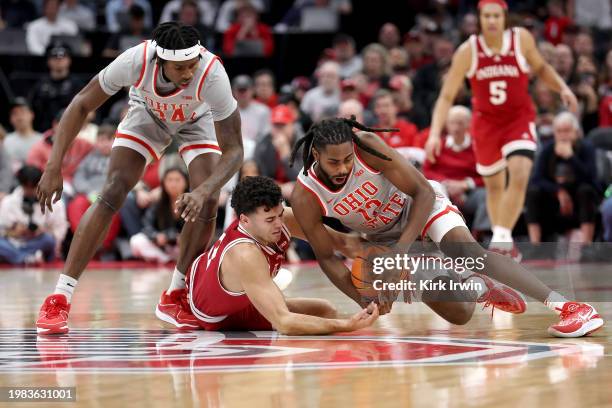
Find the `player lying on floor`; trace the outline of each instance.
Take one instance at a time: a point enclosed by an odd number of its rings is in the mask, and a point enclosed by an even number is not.
[[[238,184],[233,192],[231,204],[238,218],[229,226],[211,248],[196,259],[189,269],[187,280],[189,305],[200,327],[209,330],[242,331],[247,330],[275,330],[286,335],[310,335],[352,331],[370,326],[379,316],[378,307],[373,303],[366,305],[364,309],[347,319],[338,318],[334,307],[328,300],[312,298],[285,298],[273,280],[285,258],[291,237],[305,238],[290,209],[283,207],[281,190],[272,179],[259,176],[246,178]],[[330,230],[329,235],[334,249],[346,252],[351,238],[347,235]],[[178,326],[177,322],[167,320],[169,314],[159,313],[159,308],[155,314],[161,319]]]
[[[406,160],[371,131],[386,131],[382,129],[370,129],[352,119],[337,119],[323,120],[312,126],[308,133],[295,144],[292,160],[302,147],[304,168],[300,174],[291,197],[293,212],[314,251],[321,268],[337,287],[359,304],[363,303],[363,298],[352,283],[350,271],[333,253],[332,240],[322,221],[323,216],[336,218],[353,231],[365,234],[369,241],[390,246],[393,253],[404,254],[419,236],[431,238],[445,255],[453,259],[463,258],[484,259],[483,275],[473,275],[466,279],[477,281],[484,290],[471,296],[479,301],[512,313],[523,313],[527,305],[519,294],[508,287],[513,288],[544,303],[548,308],[560,315],[560,322],[549,327],[549,334],[561,337],[578,337],[586,335],[603,326],[603,321],[595,309],[586,303],[571,302],[545,285],[532,274],[508,257],[485,250],[474,240],[461,215],[445,195],[439,183],[429,181]],[[468,302],[424,302],[436,312],[453,323],[465,323],[471,318],[475,304]],[[489,277],[509,286],[505,288]],[[356,134],[353,129],[366,130]]]

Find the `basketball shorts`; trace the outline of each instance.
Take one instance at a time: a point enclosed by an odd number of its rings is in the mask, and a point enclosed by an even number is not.
[[[534,120],[531,115],[519,114],[502,122],[489,120],[476,111],[472,117],[471,132],[475,155],[477,163],[476,168],[478,173],[483,176],[491,176],[506,168],[507,164],[506,160],[508,156],[517,151],[524,150],[536,152],[537,146],[537,138]]]
[[[164,151],[173,140],[177,141],[179,153],[188,168],[191,161],[201,154],[207,153],[222,154],[217,141],[211,113],[207,114],[195,121],[183,124],[178,127],[170,127],[147,111],[146,106],[132,102],[126,116],[119,124],[112,148],[119,146],[129,148],[141,154],[145,159],[147,164],[155,160],[159,160]]]

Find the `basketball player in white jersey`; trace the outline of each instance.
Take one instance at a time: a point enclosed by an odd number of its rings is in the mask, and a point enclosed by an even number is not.
[[[97,75],[72,101],[60,121],[50,158],[38,187],[38,197],[42,210],[52,211],[52,204],[61,198],[63,180],[60,170],[64,155],[80,129],[88,113],[95,110],[123,87],[129,87],[130,109],[120,124],[114,141],[106,183],[98,199],[89,209],[79,224],[54,293],[48,297],[42,305],[36,325],[38,334],[68,333],[67,321],[72,295],[78,279],[105,236],[112,217],[121,207],[126,196],[139,180],[147,163],[159,159],[168,145],[174,140],[178,143],[179,152],[188,168],[191,191],[178,198],[176,210],[186,222],[182,231],[180,254],[169,289],[163,292],[156,310],[178,327],[194,328],[199,325],[187,306],[184,274],[189,264],[208,244],[213,233],[219,189],[239,170],[243,157],[240,118],[227,75],[218,57],[200,45],[198,32],[193,27],[174,22],[159,24],[153,33],[153,38],[127,50]]]
[[[323,216],[336,218],[353,231],[365,234],[369,241],[390,246],[391,253],[405,253],[418,237],[427,237],[437,244],[444,254],[455,259],[460,257],[484,260],[483,275],[467,278],[474,280],[481,279],[482,293],[478,293],[478,300],[512,313],[522,313],[526,306],[519,294],[510,287],[545,303],[547,307],[560,314],[560,322],[549,327],[549,334],[561,337],[578,337],[586,335],[603,326],[603,321],[593,307],[585,303],[569,302],[560,294],[553,291],[509,257],[485,250],[473,239],[460,214],[444,194],[438,183],[426,180],[411,164],[366,127],[352,119],[331,119],[315,124],[293,149],[293,160],[303,144],[304,167],[291,197],[293,211],[316,255],[321,268],[337,287],[358,303],[364,302],[352,283],[349,269],[333,254],[330,237],[322,223]],[[435,311],[453,323],[465,323],[471,316],[474,307],[460,309],[465,303],[442,302],[434,303],[425,301]],[[353,128],[367,131],[354,133]],[[487,277],[509,286],[502,286]]]

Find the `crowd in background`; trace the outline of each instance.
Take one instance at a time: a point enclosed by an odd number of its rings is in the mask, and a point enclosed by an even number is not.
[[[441,156],[435,163],[426,162],[424,149],[433,107],[457,45],[478,31],[478,19],[468,1],[432,1],[430,7],[415,16],[415,25],[403,32],[391,21],[380,26],[377,38],[359,48],[350,33],[342,33],[341,17],[353,13],[351,0],[295,0],[278,21],[264,21],[270,0],[176,0],[165,2],[142,0],[113,0],[106,2],[67,0],[12,1],[0,0],[0,30],[25,30],[26,45],[31,55],[45,55],[49,72],[30,86],[28,93],[12,99],[0,152],[0,261],[12,263],[37,263],[63,257],[78,223],[103,187],[116,125],[127,112],[127,96],[115,102],[105,117],[91,115],[67,154],[62,169],[64,180],[63,196],[52,211],[43,215],[36,201],[35,188],[49,156],[61,112],[85,83],[71,73],[72,56],[96,54],[111,58],[147,38],[156,23],[175,19],[197,27],[205,46],[225,59],[238,56],[269,57],[275,53],[275,34],[314,31],[336,32],[328,47],[321,50],[316,70],[279,84],[274,71],[265,68],[247,75],[230,75],[242,122],[245,162],[237,178],[259,174],[274,178],[288,199],[302,163],[289,166],[292,147],[314,121],[336,116],[353,117],[367,126],[399,129],[379,135],[431,179],[441,181],[453,202],[462,210],[475,237],[485,240],[489,232],[482,178],[477,174],[470,136],[470,91],[466,82],[449,113]],[[511,20],[531,30],[541,53],[571,87],[579,99],[579,116],[564,114],[560,98],[539,81],[532,81],[531,92],[536,105],[539,146],[522,220],[517,228],[533,243],[555,239],[580,230],[578,241],[612,240],[612,14],[610,0],[552,1],[516,9],[510,1]],[[173,212],[174,200],[188,188],[185,168],[171,149],[161,161],[151,164],[112,223],[98,256],[102,260],[139,258],[166,264],[176,259],[181,220]],[[100,28],[111,33],[104,50],[92,50],[78,34]],[[218,224],[220,230],[233,219],[228,203],[235,179],[221,191]],[[301,244],[297,251],[300,257],[309,257]]]

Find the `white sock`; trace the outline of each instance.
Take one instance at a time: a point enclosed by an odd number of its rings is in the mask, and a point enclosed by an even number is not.
[[[492,239],[491,241],[495,243],[513,243],[512,232],[510,229],[504,227],[498,226],[493,226],[492,228],[493,234]]]
[[[489,290],[486,284],[482,278],[475,274],[464,280],[464,282],[468,282],[472,283],[472,287],[474,287],[477,294],[477,299],[481,297],[483,295]]]
[[[62,294],[66,296],[68,303],[71,303],[71,298],[78,281],[70,276],[64,274],[60,274],[54,293],[55,294]]]
[[[544,303],[548,308],[558,314],[560,314],[563,308],[564,304],[568,302],[566,298],[557,292],[551,291]]]
[[[185,278],[186,280],[186,275],[182,273],[175,267],[170,285],[166,293],[168,294],[173,291],[177,289],[182,289],[186,287]]]

